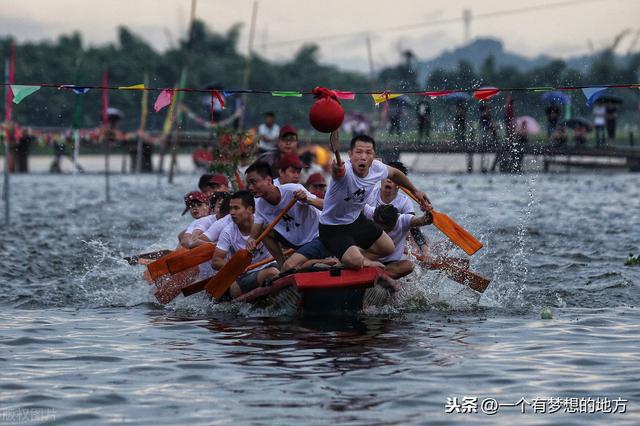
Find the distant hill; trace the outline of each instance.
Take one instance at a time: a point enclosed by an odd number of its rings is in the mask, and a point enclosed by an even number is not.
[[[556,59],[550,56],[543,55],[533,58],[529,58],[515,53],[507,52],[504,48],[502,41],[492,38],[478,38],[463,46],[450,50],[446,50],[434,59],[416,62],[418,81],[424,81],[429,73],[439,68],[450,69],[456,68],[461,60],[469,61],[477,70],[489,55],[493,55],[496,67],[513,66],[522,71],[526,71],[538,67],[543,66]],[[568,67],[582,72],[586,71],[594,58],[590,55],[583,55],[565,59]],[[618,57],[621,63],[622,58]]]

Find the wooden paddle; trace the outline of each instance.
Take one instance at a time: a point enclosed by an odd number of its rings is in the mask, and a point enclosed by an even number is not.
[[[472,255],[483,247],[482,243],[447,215],[441,212],[433,210],[431,212],[433,220],[433,224],[455,244],[469,255]],[[417,203],[421,204],[413,194],[407,189],[401,186],[399,187]]]
[[[159,250],[153,252],[143,253],[135,255],[124,257],[123,259],[127,261],[130,265],[134,265],[139,264],[142,259],[142,261],[149,260],[156,260],[171,253],[171,250]]]
[[[178,256],[168,259],[166,263],[170,274],[175,274],[185,270],[191,267],[196,266],[211,259],[215,250],[216,244],[207,243],[196,247]]]
[[[198,293],[204,290],[209,278],[207,278],[202,280],[184,287],[182,291],[183,296],[187,297],[194,294]],[[272,257],[268,258],[250,265],[246,268],[245,272],[247,272],[254,269],[269,263],[275,259]],[[285,257],[290,256],[295,251],[292,249],[288,249],[283,252]]]
[[[478,292],[483,293],[489,284],[490,280],[477,274],[452,263],[435,261],[429,266],[432,268],[444,271],[448,277],[461,284],[469,286],[472,289]]]
[[[251,263],[252,253],[245,249],[242,249],[235,253],[217,274],[209,280],[205,286],[205,290],[212,296],[217,299],[221,297],[233,283],[246,269]],[[260,235],[256,240],[256,246],[265,239],[275,226],[298,200],[294,197],[284,208],[279,214]]]
[[[154,280],[158,279],[160,276],[168,274],[169,272],[167,265],[167,260],[171,258],[176,257],[188,251],[185,247],[181,247],[169,254],[164,256],[153,262],[148,265],[147,267],[151,277],[153,281]]]

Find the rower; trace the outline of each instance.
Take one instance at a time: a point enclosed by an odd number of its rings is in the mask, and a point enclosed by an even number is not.
[[[279,214],[290,201],[295,197],[298,201],[284,216],[276,225],[270,236],[265,239],[265,244],[274,258],[284,270],[296,268],[309,260],[326,258],[330,255],[318,238],[318,221],[323,204],[323,200],[310,193],[300,184],[290,183],[277,186],[273,184],[269,171],[269,164],[262,162],[256,162],[249,167],[246,172],[247,187],[256,198],[256,216],[251,234],[253,240],[246,246],[251,247],[255,240],[262,232]],[[296,251],[285,261],[280,244],[287,248],[292,248]]]
[[[405,258],[404,252],[407,235],[411,229],[432,223],[432,218],[430,213],[426,213],[420,217],[416,217],[415,214],[400,214],[395,206],[388,204],[383,204],[374,209],[369,205],[365,205],[364,212],[367,217],[371,219],[383,229],[393,241],[395,248],[392,254],[379,258],[379,261],[385,265],[385,271],[392,279],[398,279],[407,275],[413,271],[414,267],[413,263]]]
[[[205,174],[200,177],[198,185],[200,191],[204,193],[209,196],[217,192],[228,192],[230,189],[229,185],[229,181],[227,177],[221,174]]]
[[[308,178],[306,182],[306,189],[317,197],[319,198],[324,199],[327,186],[323,173],[312,173]]]
[[[204,214],[198,217],[182,232],[178,236],[180,245],[189,249],[199,245],[197,242],[200,235],[216,221],[216,217],[210,204],[210,197],[201,192],[189,193],[188,196],[192,194],[193,202],[201,204],[198,206],[188,208],[191,210],[197,210],[197,215]],[[185,197],[185,204],[187,200],[187,197]],[[188,210],[186,208],[183,214]]]
[[[334,160],[332,167],[332,178],[326,194],[324,207],[319,220],[319,233],[320,239],[330,252],[340,259],[344,266],[350,269],[359,269],[365,266],[383,266],[378,262],[374,262],[377,258],[391,255],[394,250],[393,241],[379,226],[365,216],[362,211],[367,199],[376,183],[388,177],[395,183],[403,186],[413,193],[417,199],[422,200],[422,208],[429,212],[432,208],[425,193],[416,188],[413,184],[402,172],[375,159],[375,140],[368,135],[358,135],[351,140],[348,161],[340,165]]]
[[[243,249],[248,249],[247,244],[254,222],[255,202],[250,192],[245,190],[233,193],[230,197],[230,214],[232,223],[221,232],[211,263],[214,269],[220,270],[225,265],[227,254],[232,255]],[[242,294],[264,285],[265,281],[276,276],[279,272],[274,263],[269,263],[239,276],[230,287],[229,293],[232,298],[236,298]],[[253,250],[253,261],[257,262],[269,258],[269,252],[262,243]]]
[[[272,182],[276,185],[280,185],[289,183],[293,183],[297,184],[300,183],[301,172],[304,165],[297,154],[294,152],[290,152],[283,155],[279,165],[279,177]]]
[[[415,214],[414,206],[410,198],[405,194],[399,191],[399,187],[394,182],[387,178],[381,181],[380,187],[375,187],[366,203],[376,209],[379,205],[394,205],[400,214]],[[421,251],[424,259],[428,262],[431,258],[428,240],[419,228],[411,228],[410,231],[414,241]],[[408,170],[402,162],[398,161],[388,162],[388,165],[397,169],[408,176]]]
[[[201,226],[195,226],[190,238],[190,244],[191,248],[207,243],[215,243],[222,229],[231,222],[229,215],[229,198],[231,194],[228,192],[217,192],[212,195],[210,199],[210,204],[212,215],[215,216],[215,221],[209,223],[205,229],[206,223],[202,223]]]

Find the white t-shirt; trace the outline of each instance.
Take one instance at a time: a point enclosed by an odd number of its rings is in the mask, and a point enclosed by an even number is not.
[[[280,182],[279,178],[275,178],[274,180],[273,178],[273,183],[274,185],[279,187],[281,185]]]
[[[264,136],[270,139],[275,139],[276,141],[279,136],[280,129],[279,125],[275,124],[270,128],[266,126],[267,125],[263,123],[259,125],[258,132],[258,137]],[[265,150],[271,150],[276,149],[276,142],[267,142],[261,139],[260,138],[259,147]]]
[[[235,223],[231,222],[230,226],[224,228],[217,242],[217,248],[226,252],[231,256],[240,250],[246,249],[246,241],[249,239],[250,235],[243,235]],[[255,263],[271,257],[267,249],[263,243],[261,243],[254,252],[252,262]],[[272,265],[269,263],[258,268],[254,269],[254,271],[259,270]]]
[[[190,234],[197,230],[205,231],[217,220],[215,214],[213,214],[195,220],[188,226],[185,232],[186,234]]]
[[[227,215],[213,223],[208,229],[204,231],[203,235],[205,235],[211,242],[215,243],[217,242],[222,231],[228,226],[232,223],[231,215],[227,214]]]
[[[411,220],[416,216],[412,214],[399,214],[398,219],[394,228],[388,235],[392,240],[395,246],[393,253],[377,260],[383,263],[397,261],[404,258],[404,251],[407,235],[411,227]],[[365,214],[369,219],[373,219],[373,214],[375,209],[368,205],[366,205],[364,209]]]
[[[397,208],[398,212],[402,214],[415,214],[415,210],[412,202],[410,198],[405,194],[399,191],[395,197],[390,204]],[[367,201],[367,204],[374,208],[388,203],[383,202],[380,195],[381,190],[380,186],[376,186],[373,190],[370,196]]]
[[[324,201],[324,207],[319,220],[320,224],[331,225],[345,225],[353,223],[357,218],[361,212],[374,186],[380,181],[388,177],[388,168],[385,164],[378,160],[374,160],[366,177],[361,178],[355,174],[351,163],[348,159],[344,164],[345,168],[345,175],[341,178],[336,180],[332,179],[329,184]]]
[[[275,230],[293,245],[297,246],[301,246],[309,242],[318,236],[318,222],[321,211],[308,204],[301,202],[297,202],[283,217],[275,226]],[[256,199],[256,204],[255,223],[260,224],[270,224],[276,217],[294,197],[294,193],[299,190],[303,190],[307,195],[308,199],[315,200],[317,197],[306,190],[301,184],[289,183],[278,187],[281,195],[280,201],[277,205],[273,205],[262,198]]]

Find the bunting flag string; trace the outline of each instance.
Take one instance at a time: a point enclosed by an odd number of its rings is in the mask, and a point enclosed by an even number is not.
[[[587,105],[591,106],[607,89],[630,88],[640,89],[640,83],[628,83],[624,84],[606,84],[557,87],[545,86],[523,87],[487,87],[426,91],[422,90],[416,91],[343,91],[332,89],[337,98],[352,100],[358,95],[370,95],[377,106],[404,95],[416,95],[427,96],[433,99],[444,97],[459,93],[471,94],[473,98],[479,101],[487,100],[503,92],[535,92],[558,91],[581,91],[587,100]],[[104,96],[108,90],[132,90],[153,91],[160,92],[153,107],[156,113],[172,103],[174,96],[186,92],[205,93],[218,100],[223,99],[221,95],[225,96],[237,94],[259,94],[270,95],[274,97],[294,97],[299,98],[305,95],[313,95],[312,91],[270,90],[244,90],[221,89],[217,90],[182,87],[164,88],[148,87],[144,84],[138,84],[126,86],[110,86],[103,82],[101,86],[44,83],[24,85],[12,84],[4,82],[0,86],[10,86],[13,97],[13,103],[17,104],[33,93],[42,88],[68,89],[79,95],[85,94],[94,89],[101,89]]]

